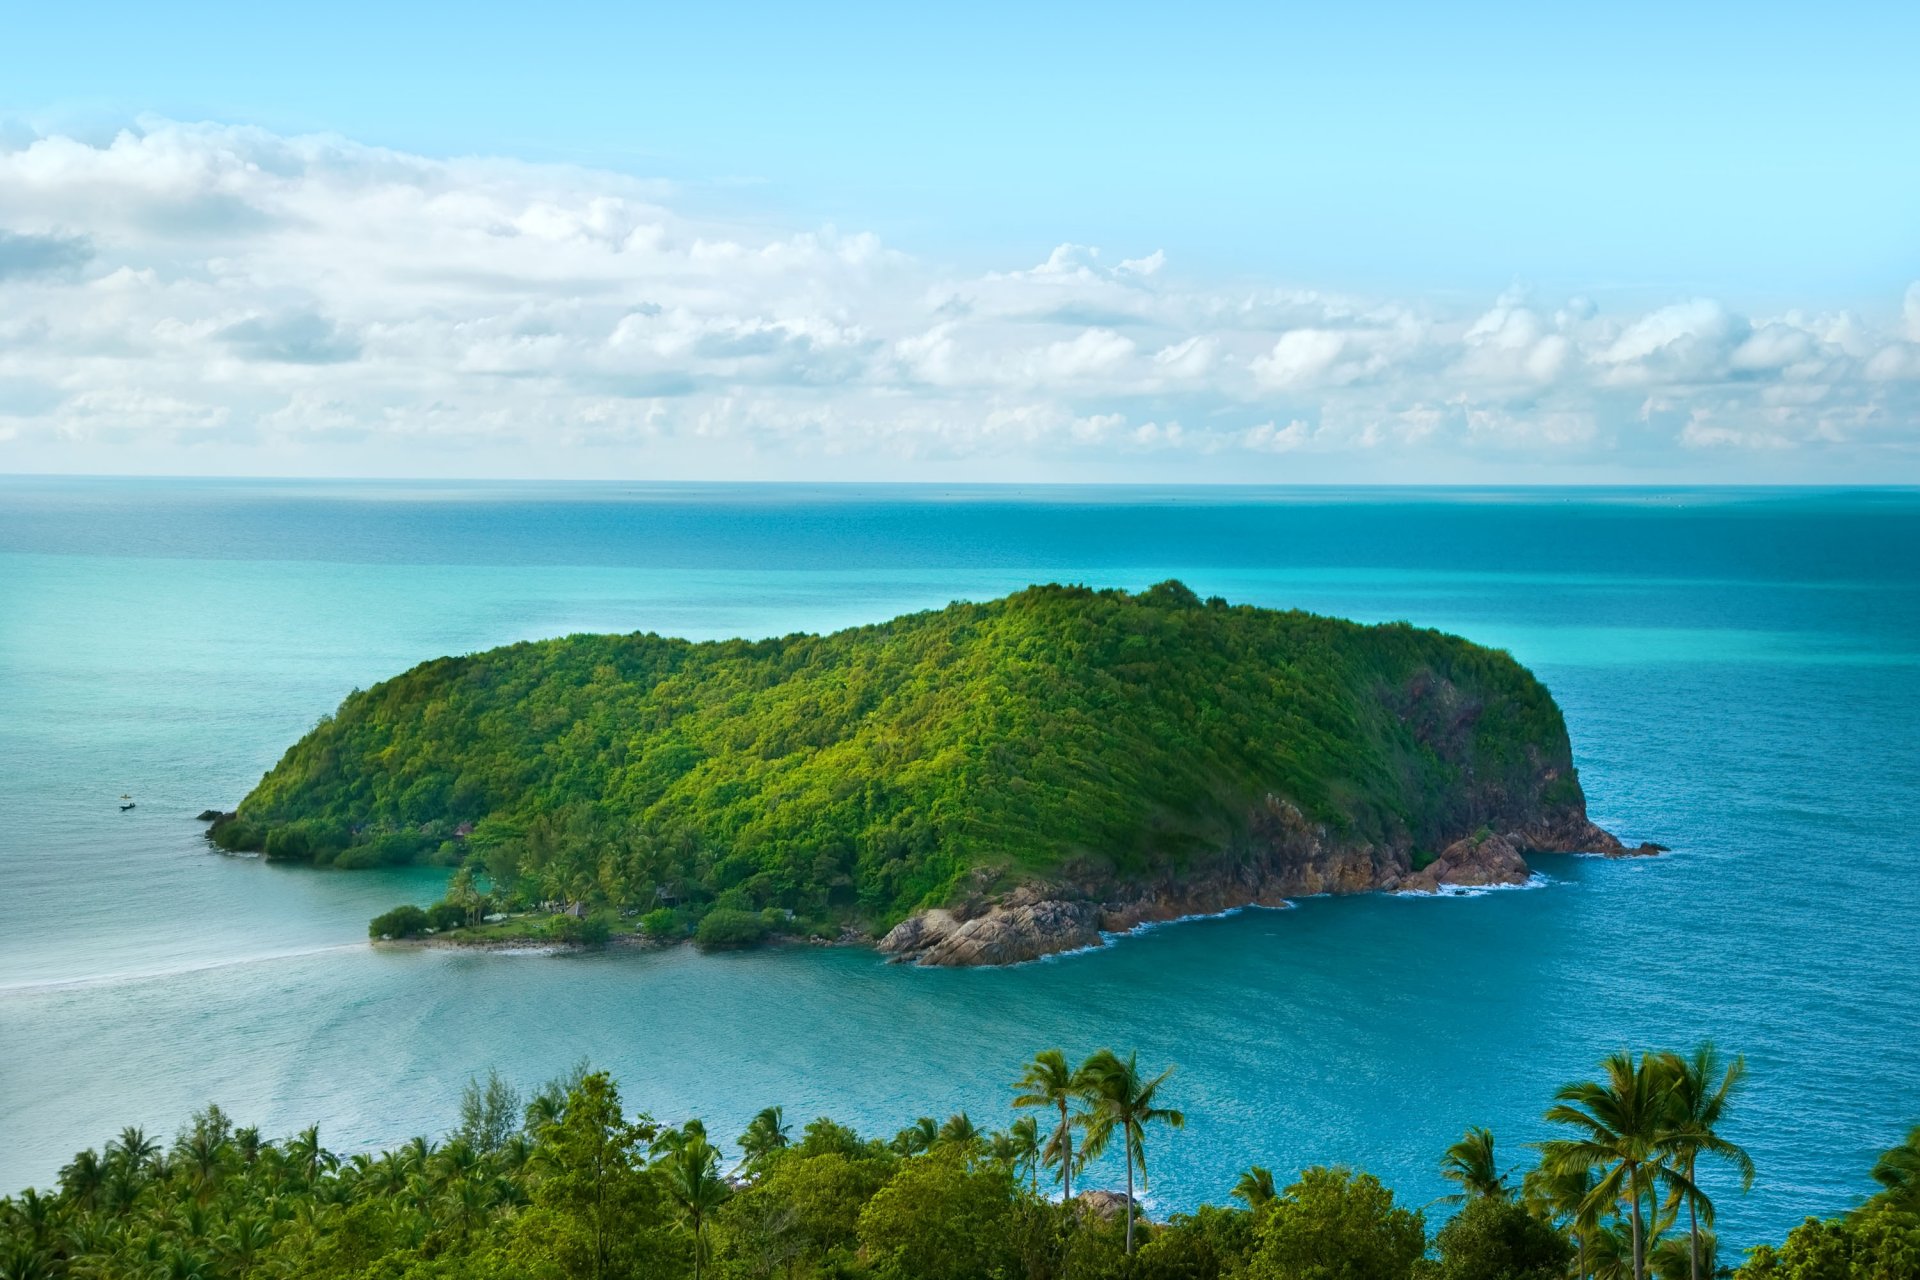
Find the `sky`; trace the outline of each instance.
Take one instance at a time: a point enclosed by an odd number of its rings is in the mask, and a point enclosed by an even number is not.
[[[8,6],[0,48],[0,472],[681,479],[1569,483],[1920,482],[1920,6],[1908,5],[887,5],[334,5]]]

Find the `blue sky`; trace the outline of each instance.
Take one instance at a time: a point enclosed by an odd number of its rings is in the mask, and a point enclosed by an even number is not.
[[[1187,301],[1139,335],[1140,315],[1077,297],[1054,317],[1088,323],[1032,335],[1031,350],[1116,334],[1134,345],[1128,359],[1080,361],[1072,384],[993,389],[972,407],[1016,412],[1021,394],[1055,403],[1066,418],[1222,432],[1321,426],[1310,383],[1337,392],[1347,435],[1365,418],[1449,405],[1445,361],[1428,361],[1421,385],[1386,394],[1400,356],[1325,357],[1333,340],[1293,344],[1319,372],[1265,379],[1275,404],[1231,391],[1185,399],[1136,379],[1103,405],[1096,375],[1214,334],[1195,315],[1256,292],[1338,298],[1333,318],[1272,315],[1256,329],[1334,331],[1339,316],[1398,309],[1462,334],[1515,300],[1572,344],[1552,378],[1495,406],[1500,413],[1589,414],[1582,454],[1461,463],[1462,478],[1531,474],[1762,477],[1781,460],[1714,461],[1672,445],[1683,428],[1648,424],[1715,376],[1732,391],[1709,404],[1723,442],[1767,433],[1736,415],[1760,357],[1748,340],[1779,320],[1860,366],[1800,373],[1789,398],[1858,381],[1854,419],[1810,425],[1788,444],[1823,475],[1881,474],[1914,458],[1911,412],[1907,288],[1920,278],[1920,5],[1524,5],[844,6],[342,5],[14,6],[0,51],[0,145],[22,154],[50,138],[105,150],[117,133],[215,121],[289,141],[323,134],[412,163],[521,162],[549,175],[579,172],[577,197],[655,201],[700,235],[865,234],[919,264],[909,294],[1035,268],[1065,244],[1100,248],[1095,271],[1160,254]],[[1562,367],[1589,368],[1640,320],[1686,307],[1719,336],[1721,365],[1688,364],[1674,387],[1606,372],[1615,392],[1542,399]],[[204,276],[192,253],[163,254],[151,226],[91,226],[85,205],[65,205],[0,185],[0,232],[87,245],[94,284],[111,274],[117,250],[163,275]],[[278,284],[216,327],[316,324],[371,361],[381,346],[359,331],[377,319],[263,268]],[[418,449],[262,453],[260,465],[417,466]],[[821,304],[875,342],[912,343],[940,322],[866,319],[850,295]],[[867,445],[792,448],[754,465],[833,474]],[[740,296],[726,323],[793,334],[810,320]],[[720,471],[727,459],[681,448],[624,455],[624,465]],[[896,471],[911,475],[960,449],[951,430],[930,450],[908,442]],[[262,420],[271,394],[225,405],[224,431]],[[1220,369],[1275,355],[1219,339]],[[46,447],[40,466],[85,466],[85,450]],[[655,430],[684,434],[685,402],[654,414]],[[1391,468],[1325,464],[1328,478],[1363,479]],[[0,421],[9,386],[36,382],[19,364],[0,376]],[[635,306],[672,306],[628,274]],[[486,469],[520,465],[480,447],[465,455]],[[1049,471],[1045,447],[1020,453],[1026,473]],[[38,404],[68,388],[50,382],[14,399]],[[1869,339],[1808,319],[1845,314]],[[1109,448],[1099,466],[1124,475],[1133,466]]]

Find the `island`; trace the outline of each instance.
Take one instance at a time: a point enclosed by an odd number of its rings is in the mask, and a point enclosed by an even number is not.
[[[1319,895],[1525,884],[1529,852],[1637,853],[1589,820],[1563,717],[1546,687],[1510,655],[1407,623],[1373,625],[1205,599],[1172,580],[1138,592],[1050,584],[829,634],[699,643],[649,633],[572,636],[434,660],[351,696],[289,749],[234,811],[215,816],[208,835],[220,848],[348,869],[427,860],[458,868],[447,903],[397,914],[387,937],[438,929],[478,940],[528,937],[534,925],[563,940],[628,935],[744,946],[770,935],[871,941],[892,957],[933,965],[1000,965],[1088,947],[1135,925]]]

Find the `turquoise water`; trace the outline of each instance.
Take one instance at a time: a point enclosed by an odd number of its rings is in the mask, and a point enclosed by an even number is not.
[[[1735,1131],[1761,1167],[1751,1196],[1724,1195],[1723,1227],[1742,1245],[1864,1194],[1871,1155],[1920,1120],[1920,880],[1911,869],[1920,796],[1920,495],[1909,492],[1428,492],[1080,491],[292,484],[0,480],[0,1187],[46,1182],[69,1154],[132,1122],[167,1131],[209,1099],[279,1132],[316,1121],[336,1148],[389,1144],[447,1127],[462,1082],[491,1068],[530,1085],[585,1057],[618,1073],[631,1104],[668,1119],[699,1111],[725,1134],[769,1102],[890,1133],[922,1110],[1004,1124],[1006,1083],[1032,1048],[1138,1047],[1148,1064],[1172,1063],[1189,1128],[1154,1140],[1152,1200],[1161,1211],[1224,1195],[1238,1167],[1347,1161],[1374,1169],[1416,1204],[1441,1193],[1436,1156],[1467,1123],[1489,1123],[1518,1154],[1551,1090],[1618,1044],[1684,1045],[1708,1034],[1752,1061]],[[1154,930],[1095,953],[998,972],[928,972],[885,966],[864,950],[520,956],[374,951],[363,944],[365,919],[402,897],[434,897],[444,872],[340,873],[281,868],[209,854],[191,814],[236,800],[285,745],[348,692],[429,656],[568,631],[649,629],[699,638],[833,628],[1053,578],[1136,587],[1171,575],[1236,600],[1435,625],[1510,649],[1548,681],[1566,712],[1595,818],[1624,836],[1673,845],[1660,861],[1537,860],[1549,886],[1462,899],[1329,899]]]

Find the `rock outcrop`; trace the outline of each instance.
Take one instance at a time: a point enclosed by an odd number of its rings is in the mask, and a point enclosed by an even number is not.
[[[1615,858],[1661,853],[1665,847],[1647,843],[1631,849],[1587,819],[1580,805],[1496,830],[1490,826],[1455,840],[1416,872],[1410,848],[1339,840],[1283,799],[1271,796],[1250,821],[1248,839],[1208,866],[1147,881],[1119,881],[1094,877],[1079,882],[1023,884],[998,896],[979,891],[952,907],[919,911],[882,937],[878,950],[895,960],[933,966],[1005,965],[1102,945],[1108,936],[1146,924],[1219,913],[1248,906],[1284,907],[1294,897],[1376,891],[1435,893],[1444,889],[1525,884],[1532,874],[1524,855],[1530,852],[1589,853]]]

